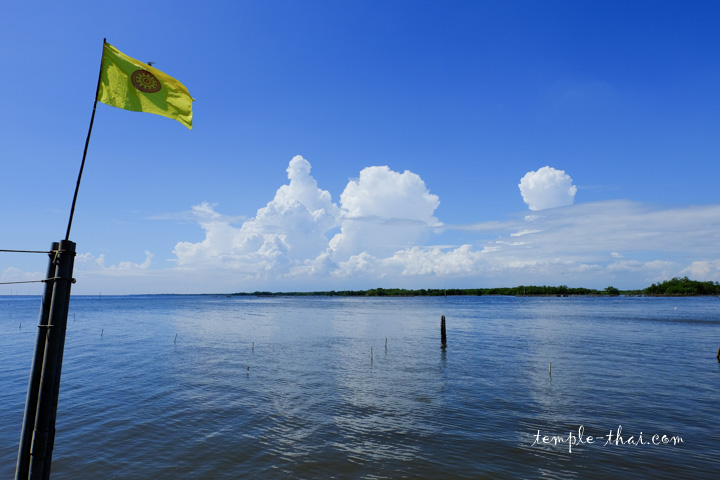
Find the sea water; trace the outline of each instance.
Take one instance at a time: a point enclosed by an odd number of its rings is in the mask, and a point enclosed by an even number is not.
[[[73,297],[70,304],[51,478],[157,479],[316,478],[328,479],[461,478],[518,479],[531,478],[716,478],[720,462],[720,365],[716,357],[720,339],[719,298],[628,298],[442,297],[426,298],[230,297],[222,296],[131,296]],[[0,478],[13,478],[40,303],[39,297],[0,296]],[[440,348],[440,316],[446,316],[448,346]]]

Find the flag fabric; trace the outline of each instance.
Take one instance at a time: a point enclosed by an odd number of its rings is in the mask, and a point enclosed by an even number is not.
[[[192,130],[192,104],[194,100],[190,95],[187,89],[182,83],[147,64],[127,56],[108,43],[104,43],[100,82],[97,100],[108,105],[127,110],[157,114],[177,120],[188,128]]]

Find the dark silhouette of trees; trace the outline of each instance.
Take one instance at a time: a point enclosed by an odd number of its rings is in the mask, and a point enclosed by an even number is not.
[[[274,296],[338,296],[361,297],[399,297],[422,296],[474,296],[491,295],[514,296],[616,296],[621,295],[682,296],[720,295],[720,283],[708,281],[704,282],[691,280],[686,277],[677,277],[658,284],[654,284],[642,290],[628,290],[622,291],[612,286],[608,286],[603,290],[570,287],[566,285],[554,286],[530,286],[524,285],[513,287],[481,288],[465,289],[421,289],[377,288],[366,290],[324,291],[308,292],[280,292],[258,291],[251,293],[237,293],[234,295]]]
[[[720,295],[720,285],[716,282],[714,283],[710,281],[703,282],[691,280],[686,277],[676,277],[672,279],[658,284],[653,284],[649,287],[643,290],[644,295],[665,296],[686,296],[709,295]]]

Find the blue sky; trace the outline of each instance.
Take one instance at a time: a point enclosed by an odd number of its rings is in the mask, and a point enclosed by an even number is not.
[[[124,111],[99,103],[71,235],[77,246],[75,294],[184,293],[350,289],[384,287],[431,288],[512,286],[526,284],[638,288],[683,274],[698,280],[720,281],[720,202],[716,199],[720,153],[720,43],[717,32],[720,8],[718,2],[427,1],[272,1],[73,3],[73,7],[6,2],[0,7],[3,114],[0,118],[0,161],[3,167],[1,249],[43,249],[63,238],[92,108],[103,38],[126,54],[147,62],[184,83],[194,98],[194,130],[160,116]],[[47,260],[41,255],[0,254],[0,282],[42,279]],[[39,284],[0,286],[0,293],[39,293]]]

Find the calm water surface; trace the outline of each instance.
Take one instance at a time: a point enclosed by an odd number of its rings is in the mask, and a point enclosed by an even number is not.
[[[70,308],[52,470],[52,479],[104,478],[137,479],[336,478],[520,479],[529,478],[717,478],[720,461],[720,366],[715,358],[720,342],[719,298],[533,298],[489,297],[413,298],[272,298],[205,296],[72,297]],[[0,297],[0,478],[13,478],[40,301],[38,297]],[[541,437],[577,436],[580,426],[595,442],[570,446]],[[448,349],[440,349],[440,315],[447,316]],[[682,443],[652,445],[652,436],[682,437]],[[607,443],[607,435],[620,429],[625,444]],[[629,444],[642,434],[646,445]]]

